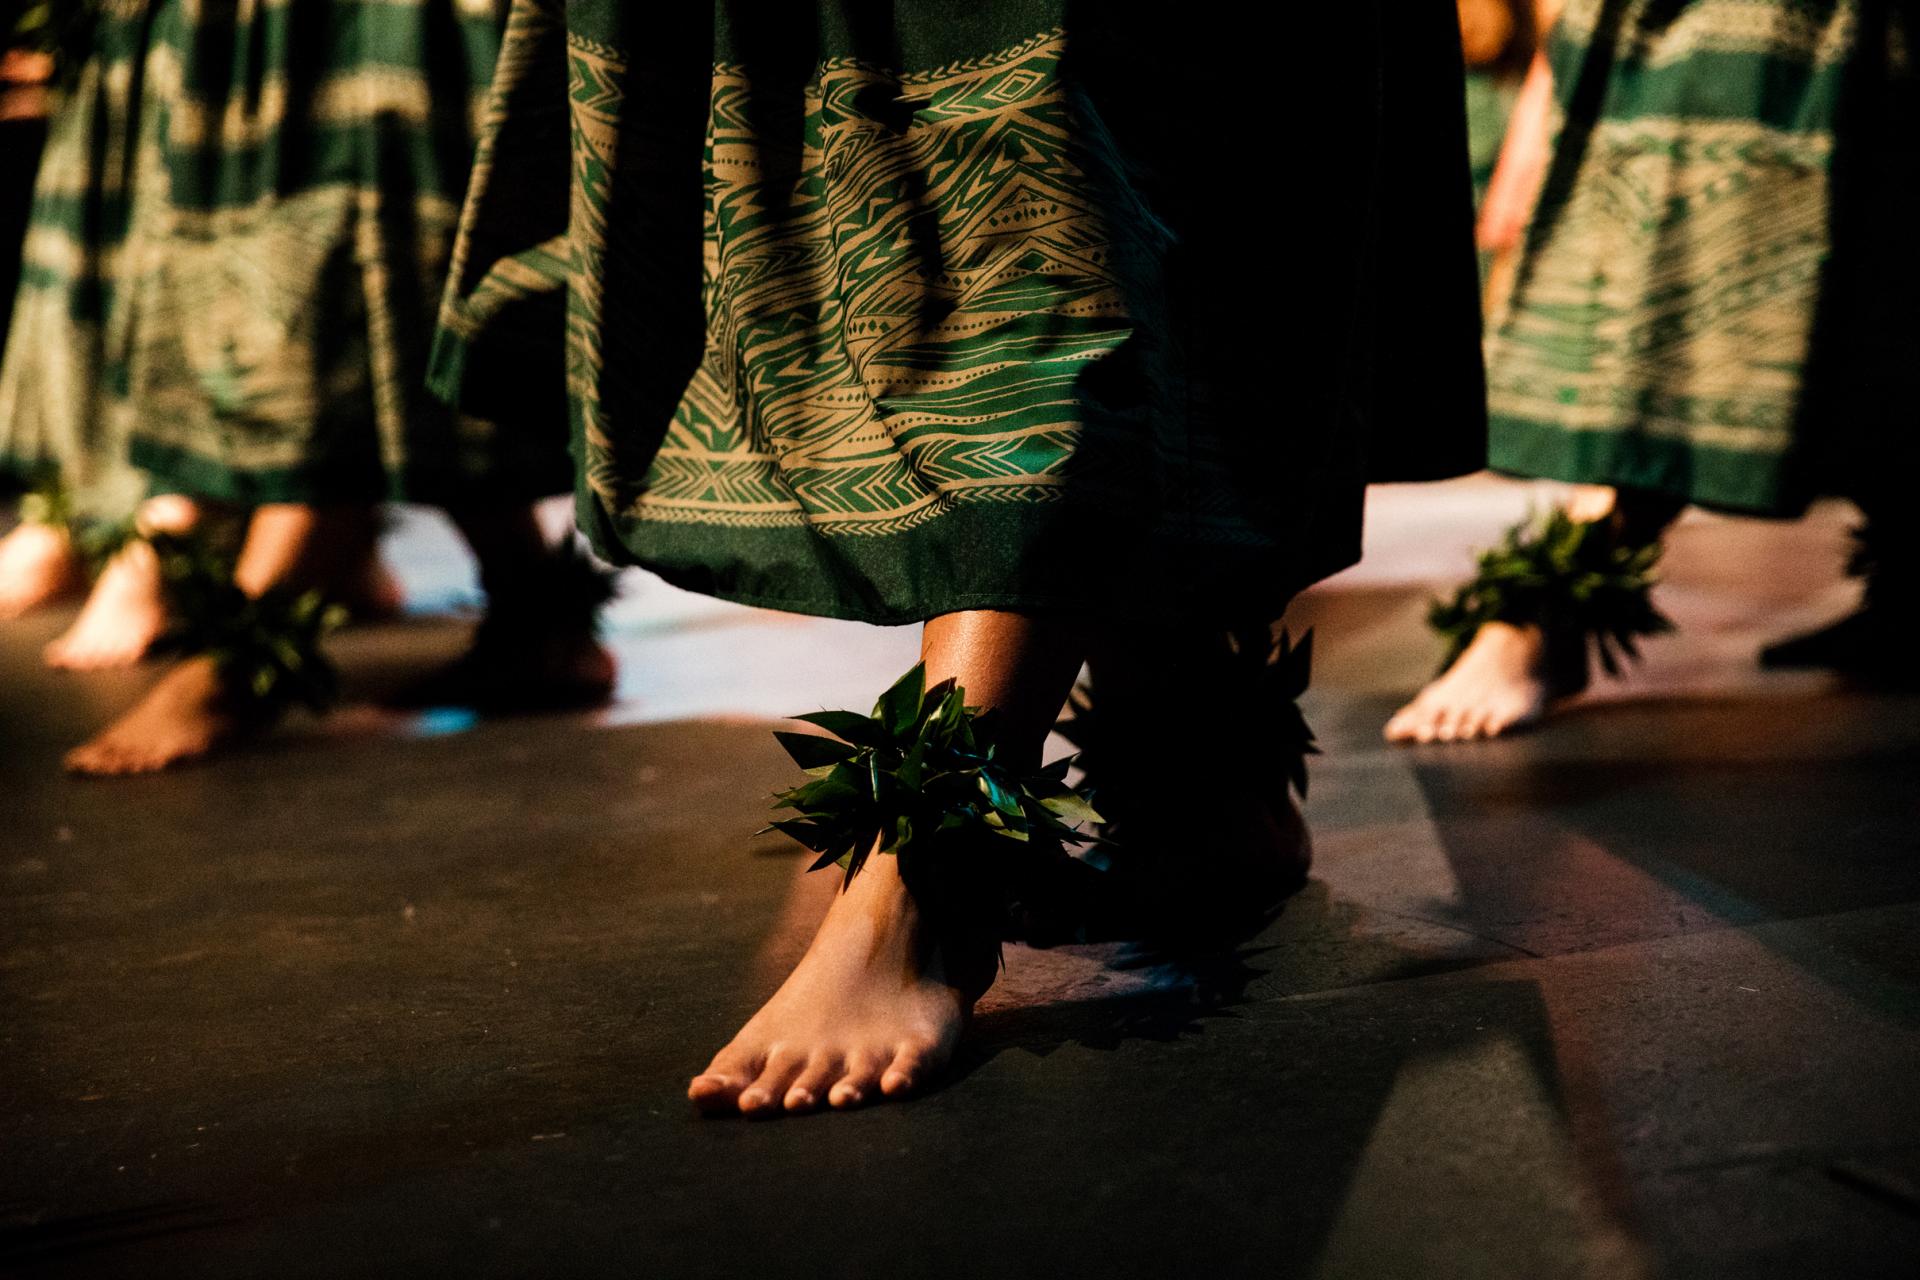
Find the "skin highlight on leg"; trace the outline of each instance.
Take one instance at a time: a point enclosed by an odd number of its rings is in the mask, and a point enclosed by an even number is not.
[[[180,495],[165,495],[147,499],[135,517],[140,537],[126,544],[103,568],[73,626],[46,646],[43,657],[49,667],[68,670],[96,670],[130,665],[143,659],[167,628],[167,607],[159,557],[145,538],[157,534],[187,535],[199,525],[202,513],[195,501]]]
[[[806,954],[784,984],[690,1085],[688,1096],[703,1112],[764,1117],[831,1107],[843,1109],[907,1095],[924,1085],[949,1063],[973,1006],[991,980],[995,939],[985,930],[977,937],[940,936],[905,886],[895,857],[877,853],[833,901]],[[1081,645],[1073,627],[1020,614],[972,611],[939,617],[926,624],[922,650],[931,683],[955,677],[967,692],[969,704],[999,712],[1005,744],[1035,760],[1081,662]]]
[[[68,753],[64,764],[72,772],[100,777],[153,772],[208,754],[236,738],[265,727],[269,720],[225,688],[212,656],[195,654],[172,665],[140,703],[88,742]],[[342,546],[351,548],[354,523],[365,517],[360,508],[322,508],[277,504],[257,509],[250,520],[234,577],[238,586],[254,597],[279,586],[303,591],[337,579]]]
[[[1387,741],[1397,743],[1449,743],[1490,739],[1539,723],[1557,702],[1583,692],[1590,676],[1581,635],[1550,635],[1538,625],[1495,622],[1482,626],[1456,661],[1391,718],[1383,731]],[[1684,505],[1664,495],[1590,485],[1574,487],[1564,503],[1568,516],[1582,523],[1613,517],[1623,539],[1638,543],[1657,538],[1677,516]]]
[[[77,593],[85,586],[84,568],[66,528],[35,522],[23,522],[0,539],[0,620],[13,619]]]

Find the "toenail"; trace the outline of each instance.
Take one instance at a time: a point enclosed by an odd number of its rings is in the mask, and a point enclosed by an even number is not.
[[[810,1091],[800,1088],[795,1088],[788,1093],[786,1100],[786,1105],[791,1108],[795,1108],[811,1106],[815,1102],[814,1096]]]
[[[752,1089],[743,1093],[740,1098],[740,1102],[743,1107],[755,1108],[767,1105],[771,1100],[769,1096],[764,1090]]]

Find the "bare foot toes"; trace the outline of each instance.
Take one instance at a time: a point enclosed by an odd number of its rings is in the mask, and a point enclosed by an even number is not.
[[[813,1057],[787,1090],[783,1104],[787,1111],[797,1113],[812,1111],[826,1104],[831,1087],[844,1071],[844,1062],[838,1054],[830,1052]]]
[[[205,754],[247,729],[254,721],[236,711],[225,691],[213,658],[204,655],[186,658],[165,674],[146,698],[95,738],[67,754],[64,765],[74,773],[97,776],[123,775],[154,772]]]
[[[952,955],[953,941],[933,938],[901,881],[894,857],[877,854],[835,900],[804,958],[779,990],[689,1087],[689,1098],[704,1112],[768,1117],[826,1106],[844,1109],[908,1092],[933,1078],[949,1060],[979,991],[962,987],[953,967],[979,958]],[[992,939],[967,944],[986,948],[990,960]]]
[[[737,1102],[745,1082],[737,1078],[709,1072],[693,1078],[688,1091],[689,1100],[702,1110],[711,1113],[725,1113],[737,1110]]]
[[[12,619],[77,592],[85,585],[82,567],[66,530],[58,526],[26,521],[0,539],[0,619]]]
[[[1548,661],[1548,640],[1538,627],[1491,623],[1484,625],[1456,662],[1390,719],[1383,732],[1388,742],[1452,742],[1488,739],[1533,724],[1544,716],[1554,699],[1576,692],[1579,682],[1556,676]]]
[[[111,560],[101,575],[76,621],[65,634],[48,644],[43,655],[48,665],[59,669],[86,670],[128,665],[141,660],[164,630],[168,619],[159,558],[150,543],[134,540]]]
[[[889,1097],[899,1097],[911,1093],[922,1079],[934,1072],[944,1060],[940,1046],[922,1041],[911,1041],[901,1046],[880,1078],[880,1090]]]

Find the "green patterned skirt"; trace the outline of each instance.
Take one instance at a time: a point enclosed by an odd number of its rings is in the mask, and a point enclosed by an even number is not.
[[[94,28],[90,59],[56,114],[36,188],[12,330],[0,379],[0,456],[13,470],[57,469],[99,514],[148,487],[235,502],[525,499],[569,487],[563,432],[453,412],[424,391],[426,356],[473,154],[475,122],[499,47],[503,13],[493,0],[106,0]]]
[[[1912,0],[1571,0],[1550,45],[1564,125],[1509,304],[1488,347],[1493,465],[1519,474],[1655,490],[1711,507],[1791,516],[1822,492],[1858,496],[1885,474],[1914,475],[1920,392],[1920,84],[1910,60],[1916,50]]]
[[[909,0],[657,7],[516,0],[435,351],[435,388],[455,403],[570,417],[580,522],[600,551],[702,592],[792,611],[896,623],[974,607],[1144,615],[1275,616],[1292,592],[1356,559],[1364,482],[1459,473],[1483,464],[1484,421],[1458,36],[1452,4],[1349,5],[1225,47],[1217,23],[1168,19],[1163,6],[1001,0],[964,6]],[[1280,77],[1241,50],[1289,45],[1320,50]],[[1275,198],[1276,183],[1299,188],[1297,207]]]

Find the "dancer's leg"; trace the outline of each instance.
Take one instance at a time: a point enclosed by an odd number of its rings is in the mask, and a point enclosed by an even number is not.
[[[1199,939],[1265,914],[1304,883],[1312,855],[1308,831],[1283,769],[1274,766],[1270,748],[1281,727],[1263,722],[1253,705],[1243,665],[1229,653],[1222,628],[1135,628],[1095,637],[1087,663],[1098,727],[1090,748],[1089,780],[1102,815],[1118,824],[1122,851],[1129,850],[1143,928]],[[1204,815],[1196,814],[1190,798],[1203,790],[1210,798]]]
[[[597,704],[612,694],[616,672],[612,655],[597,641],[595,607],[568,596],[560,554],[546,542],[531,505],[461,507],[448,512],[475,554],[488,608],[468,655],[409,694],[412,701],[458,703],[507,710],[557,709]]]
[[[156,534],[184,535],[194,530],[203,518],[199,504],[183,495],[165,495],[151,498],[141,505],[135,521],[142,537],[130,541],[104,566],[73,626],[46,646],[43,657],[49,666],[75,671],[128,665],[142,659],[167,627],[167,610],[159,558],[145,538]]]
[[[1912,638],[1920,628],[1920,519],[1906,494],[1881,485],[1855,497],[1865,517],[1850,567],[1863,581],[1862,603],[1856,611],[1821,629],[1769,645],[1759,655],[1763,666],[1781,669],[1826,669],[1861,681],[1905,687],[1920,685],[1920,669],[1912,654]]]
[[[894,857],[876,853],[833,903],[805,956],[790,977],[689,1088],[689,1097],[704,1110],[758,1115],[809,1110],[826,1103],[840,1108],[906,1093],[934,1077],[949,1060],[974,1002],[992,980],[996,939],[991,932],[935,935],[903,883]],[[1074,627],[1013,613],[971,611],[938,617],[927,624],[922,643],[930,683],[953,677],[966,691],[969,704],[996,710],[1002,722],[1002,742],[1035,761],[1081,662],[1083,649]]]
[[[95,738],[67,755],[67,768],[83,774],[108,775],[151,772],[205,754],[237,736],[264,726],[256,711],[225,689],[213,656],[201,654],[184,658],[167,671],[144,699]],[[235,582],[251,596],[278,587],[304,590],[337,581],[344,555],[351,555],[354,528],[366,518],[362,508],[323,508],[278,504],[259,508],[252,516],[235,572]]]
[[[1583,636],[1551,634],[1538,625],[1484,624],[1456,661],[1388,722],[1384,735],[1393,742],[1446,742],[1491,738],[1538,722],[1556,701],[1584,691],[1591,674]],[[1639,543],[1657,538],[1683,509],[1683,504],[1665,495],[1599,486],[1577,488],[1565,506],[1570,517],[1582,522],[1613,516],[1623,540]]]

